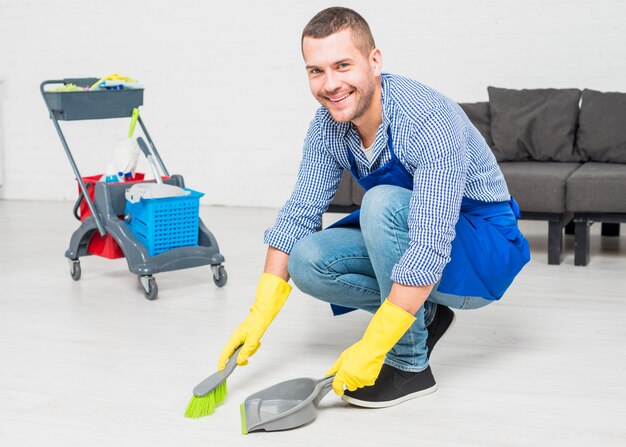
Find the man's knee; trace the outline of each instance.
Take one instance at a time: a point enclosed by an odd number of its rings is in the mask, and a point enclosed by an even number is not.
[[[396,214],[401,210],[406,209],[409,205],[411,194],[410,190],[398,186],[390,185],[379,185],[372,188],[366,192],[363,198],[361,206],[360,219],[362,229],[367,231],[367,227],[374,225],[382,221],[388,221],[395,218]]]

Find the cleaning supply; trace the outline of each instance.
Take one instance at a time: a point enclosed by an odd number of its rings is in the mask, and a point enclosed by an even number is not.
[[[116,169],[115,171],[119,176],[121,181],[127,181],[132,180],[136,169],[139,153],[139,148],[135,140],[131,139],[120,139],[115,144],[112,151],[113,162]]]
[[[126,201],[130,203],[136,203],[142,199],[158,199],[191,195],[191,191],[179,187],[175,185],[160,183],[135,183],[130,188],[126,189],[125,194]]]
[[[361,340],[354,344],[343,352],[326,375],[336,374],[332,386],[337,395],[343,395],[343,386],[352,391],[365,386],[370,386],[374,384],[380,372],[386,355],[410,327],[416,319],[413,315],[386,299],[373,316]]]
[[[249,396],[240,406],[242,434],[260,430],[269,431],[285,430],[299,427],[308,423],[315,419],[320,402],[332,387],[333,376],[328,376],[321,379],[303,378],[288,380],[272,386]]]
[[[164,183],[159,172],[159,169],[156,161],[142,137],[137,137],[137,143],[140,149],[144,154],[150,165],[154,175],[157,183]]]
[[[104,175],[101,176],[99,180],[101,182],[108,182],[106,183],[118,182],[122,181],[118,176],[116,171],[115,166],[112,162],[107,163],[107,168]]]
[[[133,82],[123,81],[107,80],[103,80],[99,86],[99,90],[113,90],[136,89],[143,89],[143,85],[135,81]]]
[[[201,382],[194,388],[192,397],[185,412],[185,417],[192,418],[198,418],[212,414],[217,406],[221,404],[225,399],[227,394],[226,381],[227,377],[233,372],[237,365],[234,355],[226,364],[225,368],[213,374]],[[242,348],[240,346],[236,353]]]
[[[237,356],[237,364],[246,366],[248,357],[254,354],[260,346],[260,339],[286,301],[292,289],[288,283],[278,276],[268,273],[263,273],[258,284],[255,299],[248,316],[232,335],[226,346],[223,350],[218,361],[218,370],[224,369],[227,361],[239,346],[244,345]]]
[[[110,89],[115,86],[121,86],[127,88],[144,88],[136,80],[128,76],[126,76],[115,73],[101,78],[90,86],[89,91]]]
[[[85,90],[83,87],[80,87],[75,84],[71,83],[69,83],[46,91],[51,92],[81,92]]]
[[[128,137],[118,140],[113,148],[113,158],[120,181],[129,181],[133,180],[137,164],[140,149],[136,141],[132,139],[132,136],[139,116],[139,112],[138,108],[134,108],[132,114]]]

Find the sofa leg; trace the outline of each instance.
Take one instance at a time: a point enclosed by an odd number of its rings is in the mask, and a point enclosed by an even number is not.
[[[591,222],[584,220],[586,221],[577,221],[575,225],[575,260],[574,264],[577,266],[585,266],[589,263],[590,240],[590,230]]]
[[[575,224],[573,220],[571,220],[566,224],[565,229],[565,234],[568,235],[574,235],[575,233]]]
[[[561,262],[561,257],[563,246],[563,239],[562,235],[563,231],[563,226],[561,222],[557,221],[549,221],[548,244],[548,265],[559,265]]]
[[[618,223],[613,223],[603,222],[601,228],[601,235],[604,236],[619,236],[620,234],[620,224]]]

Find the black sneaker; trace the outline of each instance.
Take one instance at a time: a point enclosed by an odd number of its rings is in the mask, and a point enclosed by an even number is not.
[[[384,364],[378,377],[374,385],[357,389],[356,391],[345,391],[341,399],[356,406],[371,408],[381,408],[396,405],[405,401],[411,399],[432,393],[437,390],[437,385],[429,367],[422,371],[416,373],[403,371],[389,365]]]
[[[455,314],[451,309],[443,305],[437,304],[434,318],[430,325],[427,328],[428,334],[426,342],[427,350],[427,356],[429,359],[433,349],[436,344],[454,323],[455,319]]]

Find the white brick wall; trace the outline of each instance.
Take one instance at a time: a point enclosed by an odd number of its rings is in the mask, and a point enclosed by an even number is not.
[[[293,185],[304,135],[316,105],[309,92],[298,43],[302,27],[318,10],[336,3],[354,7],[368,19],[383,55],[385,69],[419,79],[460,102],[487,100],[487,85],[515,88],[561,87],[592,88],[605,91],[626,91],[626,2],[615,0],[438,1],[408,0],[384,2],[370,0],[345,2],[279,0],[260,2],[249,0],[219,3],[183,0],[176,2],[110,0],[106,2],[0,0],[0,80],[4,84],[0,120],[0,171],[0,199],[72,200],[76,194],[72,172],[38,91],[39,83],[46,79],[104,75],[116,72],[133,76],[147,85],[142,115],[170,172],[183,173],[189,186],[206,193],[203,204],[280,207]],[[127,132],[127,120],[61,123],[83,175],[103,172],[113,142]]]

